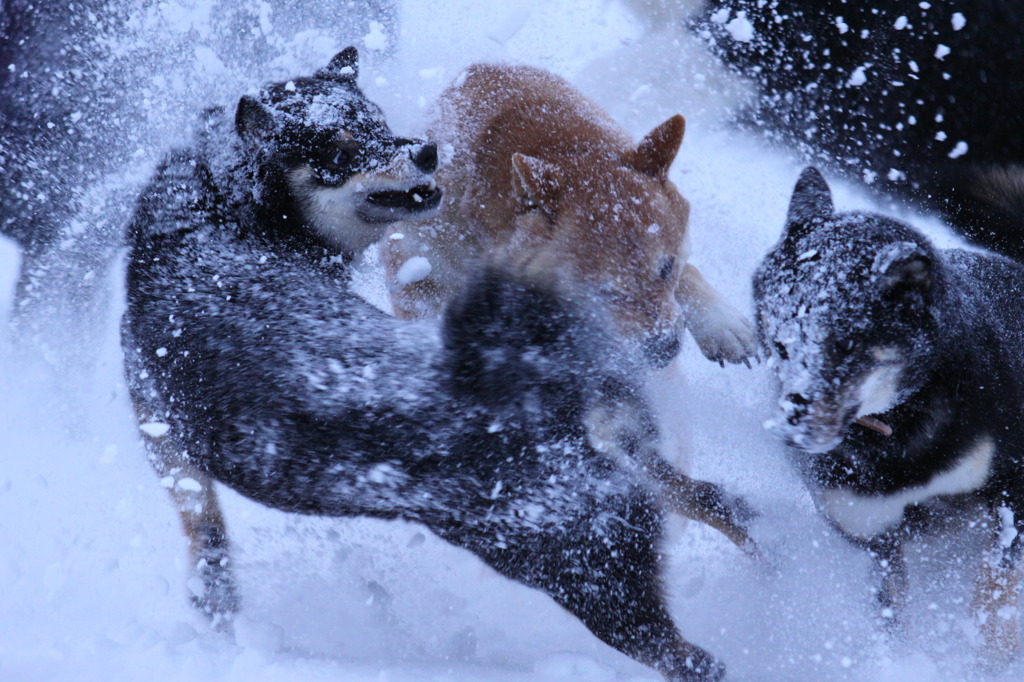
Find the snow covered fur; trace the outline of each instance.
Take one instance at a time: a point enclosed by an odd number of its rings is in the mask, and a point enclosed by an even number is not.
[[[877,563],[883,616],[898,624],[906,586],[902,542],[918,533],[941,527],[940,521],[972,514],[989,532],[989,547],[979,559],[976,600],[987,657],[1003,659],[1016,654],[1024,503],[1024,418],[1024,333],[1019,322],[1024,316],[1024,266],[1001,256],[957,249],[940,250],[909,226],[877,214],[835,213],[828,185],[815,168],[802,173],[791,200],[784,235],[763,261],[753,280],[758,333],[780,385],[778,429],[790,444],[807,453],[799,459],[820,510],[846,537],[870,550]]]
[[[674,681],[719,679],[724,668],[707,653],[683,639],[669,616],[663,596],[659,548],[666,506],[716,506],[720,526],[744,538],[742,506],[715,486],[678,475],[658,456],[656,427],[630,363],[604,333],[600,315],[574,300],[571,286],[533,275],[515,274],[495,263],[474,269],[465,290],[449,305],[442,326],[393,319],[350,291],[346,260],[372,236],[370,227],[432,203],[430,145],[397,140],[354,84],[354,53],[343,52],[318,76],[270,86],[254,98],[242,98],[234,124],[224,112],[212,112],[196,146],[171,154],[143,194],[131,230],[123,336],[128,381],[152,462],[173,497],[191,544],[196,604],[225,630],[239,607],[225,528],[212,483],[217,480],[262,504],[293,513],[416,520],[455,545],[469,550],[505,576],[545,592],[575,615],[602,640]],[[308,212],[335,210],[330,201],[299,200],[331,190],[346,203],[329,221]],[[650,481],[654,470],[679,483],[667,497]],[[358,178],[363,187],[387,187],[382,198],[349,187]],[[589,423],[602,424],[600,443]]]
[[[571,273],[604,299],[623,338],[637,344],[654,366],[668,364],[678,353],[683,323],[689,329],[707,357],[720,362],[746,362],[757,346],[749,321],[710,286],[692,263],[688,263],[687,229],[689,205],[667,175],[682,142],[686,122],[677,114],[654,129],[638,144],[599,107],[558,76],[538,68],[481,63],[468,68],[441,96],[431,136],[452,158],[438,170],[438,179],[449,195],[436,220],[405,227],[400,238],[389,239],[385,253],[396,314],[409,318],[435,316],[462,281],[467,263],[489,248],[508,247]]]

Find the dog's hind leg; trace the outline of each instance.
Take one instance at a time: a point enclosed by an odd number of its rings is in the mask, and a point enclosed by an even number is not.
[[[560,604],[578,617],[602,641],[658,671],[670,682],[718,680],[724,675],[725,667],[706,651],[684,639],[670,617],[665,602],[656,540],[660,534],[654,525],[660,523],[658,513],[646,505],[635,504],[616,518],[609,517],[605,528],[597,528],[565,538],[565,545],[551,557],[562,557],[540,586]]]
[[[672,621],[665,602],[658,545],[662,534],[662,512],[650,494],[633,494],[608,498],[608,507],[600,507],[584,518],[569,520],[556,531],[549,527],[513,537],[506,535],[500,549],[495,547],[493,537],[472,547],[486,562],[508,577],[543,591],[575,616],[602,641],[634,659],[657,670],[670,682],[712,681],[721,679],[726,669],[711,654],[684,639]],[[449,538],[457,544],[466,545],[456,538]]]
[[[708,652],[689,642],[679,633],[668,612],[659,582],[652,574],[652,567],[623,567],[608,563],[605,570],[585,572],[583,584],[555,584],[545,588],[558,603],[575,615],[602,641],[634,659],[658,671],[669,682],[707,682],[721,680],[726,668]]]
[[[727,361],[731,363],[749,363],[749,359],[757,356],[756,338],[750,321],[738,310],[726,301],[704,278],[696,267],[687,263],[683,269],[676,292],[676,298],[684,312],[685,323],[705,357],[723,365]]]
[[[1021,554],[1024,549],[1021,533],[1024,529],[1024,519],[1018,520],[1013,510],[1009,506],[999,505],[992,510],[993,528],[990,546],[983,556],[975,588],[974,605],[982,636],[981,657],[986,666],[996,669],[1004,667],[1016,658],[1020,647],[1020,605],[1022,593]]]
[[[191,574],[187,584],[192,596],[193,604],[210,619],[215,630],[231,634],[234,617],[239,608],[239,598],[229,562],[229,544],[223,517],[212,480],[191,462],[185,450],[176,444],[171,436],[158,437],[146,436],[151,461],[161,479],[161,484],[168,490],[181,520],[189,545]]]

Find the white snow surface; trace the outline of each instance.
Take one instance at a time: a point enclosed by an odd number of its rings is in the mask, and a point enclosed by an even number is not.
[[[658,675],[606,646],[541,593],[503,579],[465,552],[454,549],[414,524],[301,517],[273,511],[221,490],[244,604],[234,642],[212,632],[189,604],[186,545],[166,491],[148,465],[122,376],[118,324],[124,290],[115,267],[106,286],[111,298],[101,318],[78,334],[57,333],[71,323],[60,317],[19,337],[5,324],[0,327],[0,595],[0,681],[185,680],[193,682],[306,680],[416,682],[656,680]],[[870,680],[909,682],[1024,678],[1024,665],[984,673],[972,654],[979,635],[970,608],[969,572],[979,554],[970,532],[953,529],[957,540],[914,544],[910,551],[910,601],[906,639],[893,641],[879,627],[867,556],[838,537],[817,515],[784,450],[761,426],[772,415],[773,392],[766,366],[724,368],[707,362],[690,340],[673,368],[651,380],[665,431],[665,455],[694,475],[716,481],[747,497],[762,514],[754,533],[775,562],[772,570],[756,565],[715,532],[694,523],[674,522],[664,551],[669,558],[665,577],[673,612],[684,635],[724,660],[734,680],[806,681]],[[617,3],[522,1],[512,11],[499,2],[407,0],[402,6],[395,55],[363,66],[361,81],[369,95],[383,106],[397,134],[418,134],[425,128],[426,109],[441,89],[473,60],[506,60],[545,66],[571,79],[610,111],[637,138],[677,111],[688,117],[686,139],[670,176],[691,203],[691,258],[728,299],[750,310],[750,277],[760,259],[778,237],[800,162],[725,127],[716,92],[736,92],[737,84],[707,82],[721,74],[702,61],[681,58],[697,49],[681,31],[677,51],[645,48],[642,24]],[[340,47],[328,31],[306,36],[288,64],[274,64],[274,76],[310,74]],[[203,36],[213,0],[166,4],[166,17]],[[18,252],[0,239],[0,300],[4,317],[10,317]],[[369,257],[358,281],[368,298],[383,303],[379,266]],[[837,207],[889,209],[834,181]],[[192,74],[205,83],[220,66],[209,51],[197,50]],[[933,219],[903,215],[947,246],[956,241]],[[601,68],[622,58],[631,69],[602,80]]]

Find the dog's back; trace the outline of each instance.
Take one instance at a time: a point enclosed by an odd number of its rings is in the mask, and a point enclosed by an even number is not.
[[[877,4],[829,0],[788,0],[766,3],[756,0],[710,0],[695,21],[697,31],[726,62],[757,83],[761,91],[744,118],[751,127],[783,141],[818,162],[878,190],[912,199],[919,205],[936,210],[978,242],[999,249],[1019,260],[1024,254],[1024,139],[1020,112],[1024,104],[1024,80],[1014,75],[1024,55],[1024,16],[1016,5],[1000,0],[973,0],[969,3],[898,0]],[[750,28],[751,38],[743,42],[729,34],[739,24]]]
[[[199,605],[215,615],[229,616],[238,606],[228,568],[223,522],[197,499],[208,475],[264,504],[288,511],[339,516],[362,515],[419,521],[450,542],[471,551],[506,576],[547,592],[606,642],[674,679],[718,679],[722,668],[703,651],[680,638],[662,601],[658,548],[664,513],[641,468],[645,458],[655,457],[653,422],[636,381],[588,310],[565,297],[569,291],[495,265],[483,267],[447,310],[441,339],[430,326],[391,319],[346,289],[343,269],[331,262],[314,262],[221,225],[189,233],[138,230],[129,266],[125,343],[130,387],[166,485],[179,495],[187,530],[204,548],[195,559],[205,587]],[[598,452],[590,443],[586,419],[597,406],[614,410],[619,404],[623,420],[638,425],[622,437],[626,458]]]
[[[437,122],[431,132],[433,138],[452,143],[454,156],[450,165],[443,170],[444,186],[459,200],[449,202],[449,209],[481,231],[485,240],[499,243],[506,242],[514,229],[518,208],[512,189],[514,185],[512,155],[517,153],[543,160],[558,168],[561,174],[556,181],[564,191],[592,182],[599,183],[608,171],[597,165],[602,161],[617,163],[619,155],[632,148],[633,142],[605,112],[560,78],[549,72],[534,67],[479,64],[467,71],[465,78],[442,94],[438,105]],[[594,191],[606,191],[607,187],[596,187]]]
[[[279,249],[224,234],[225,228],[184,237],[180,246],[168,251],[153,243],[169,238],[161,233],[146,245],[146,261],[129,266],[129,310],[125,329],[137,404],[146,406],[143,420],[166,423],[188,445],[192,456],[218,479],[272,507],[301,512],[415,517],[466,506],[463,498],[489,495],[494,466],[488,451],[506,452],[509,444],[471,447],[466,436],[501,418],[515,422],[497,441],[513,436],[523,443],[581,437],[582,415],[595,393],[596,333],[584,333],[584,319],[542,287],[519,281],[500,266],[487,267],[448,312],[444,341],[431,323],[411,323],[388,317],[347,289],[343,267],[313,263]],[[380,475],[402,481],[402,494],[381,495]],[[519,431],[531,423],[532,436]]]

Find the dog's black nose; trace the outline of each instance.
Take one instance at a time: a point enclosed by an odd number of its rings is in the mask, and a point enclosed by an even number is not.
[[[791,393],[786,396],[785,400],[789,403],[786,410],[788,414],[787,421],[791,426],[797,426],[802,418],[807,415],[811,401],[804,395],[797,393]]]
[[[420,170],[426,173],[432,173],[437,169],[438,159],[437,147],[435,143],[429,142],[421,145],[411,152],[411,158],[415,166]]]
[[[668,365],[676,356],[680,349],[680,339],[678,333],[673,332],[662,334],[652,334],[644,340],[642,348],[643,353],[648,362],[652,367],[660,369]]]

